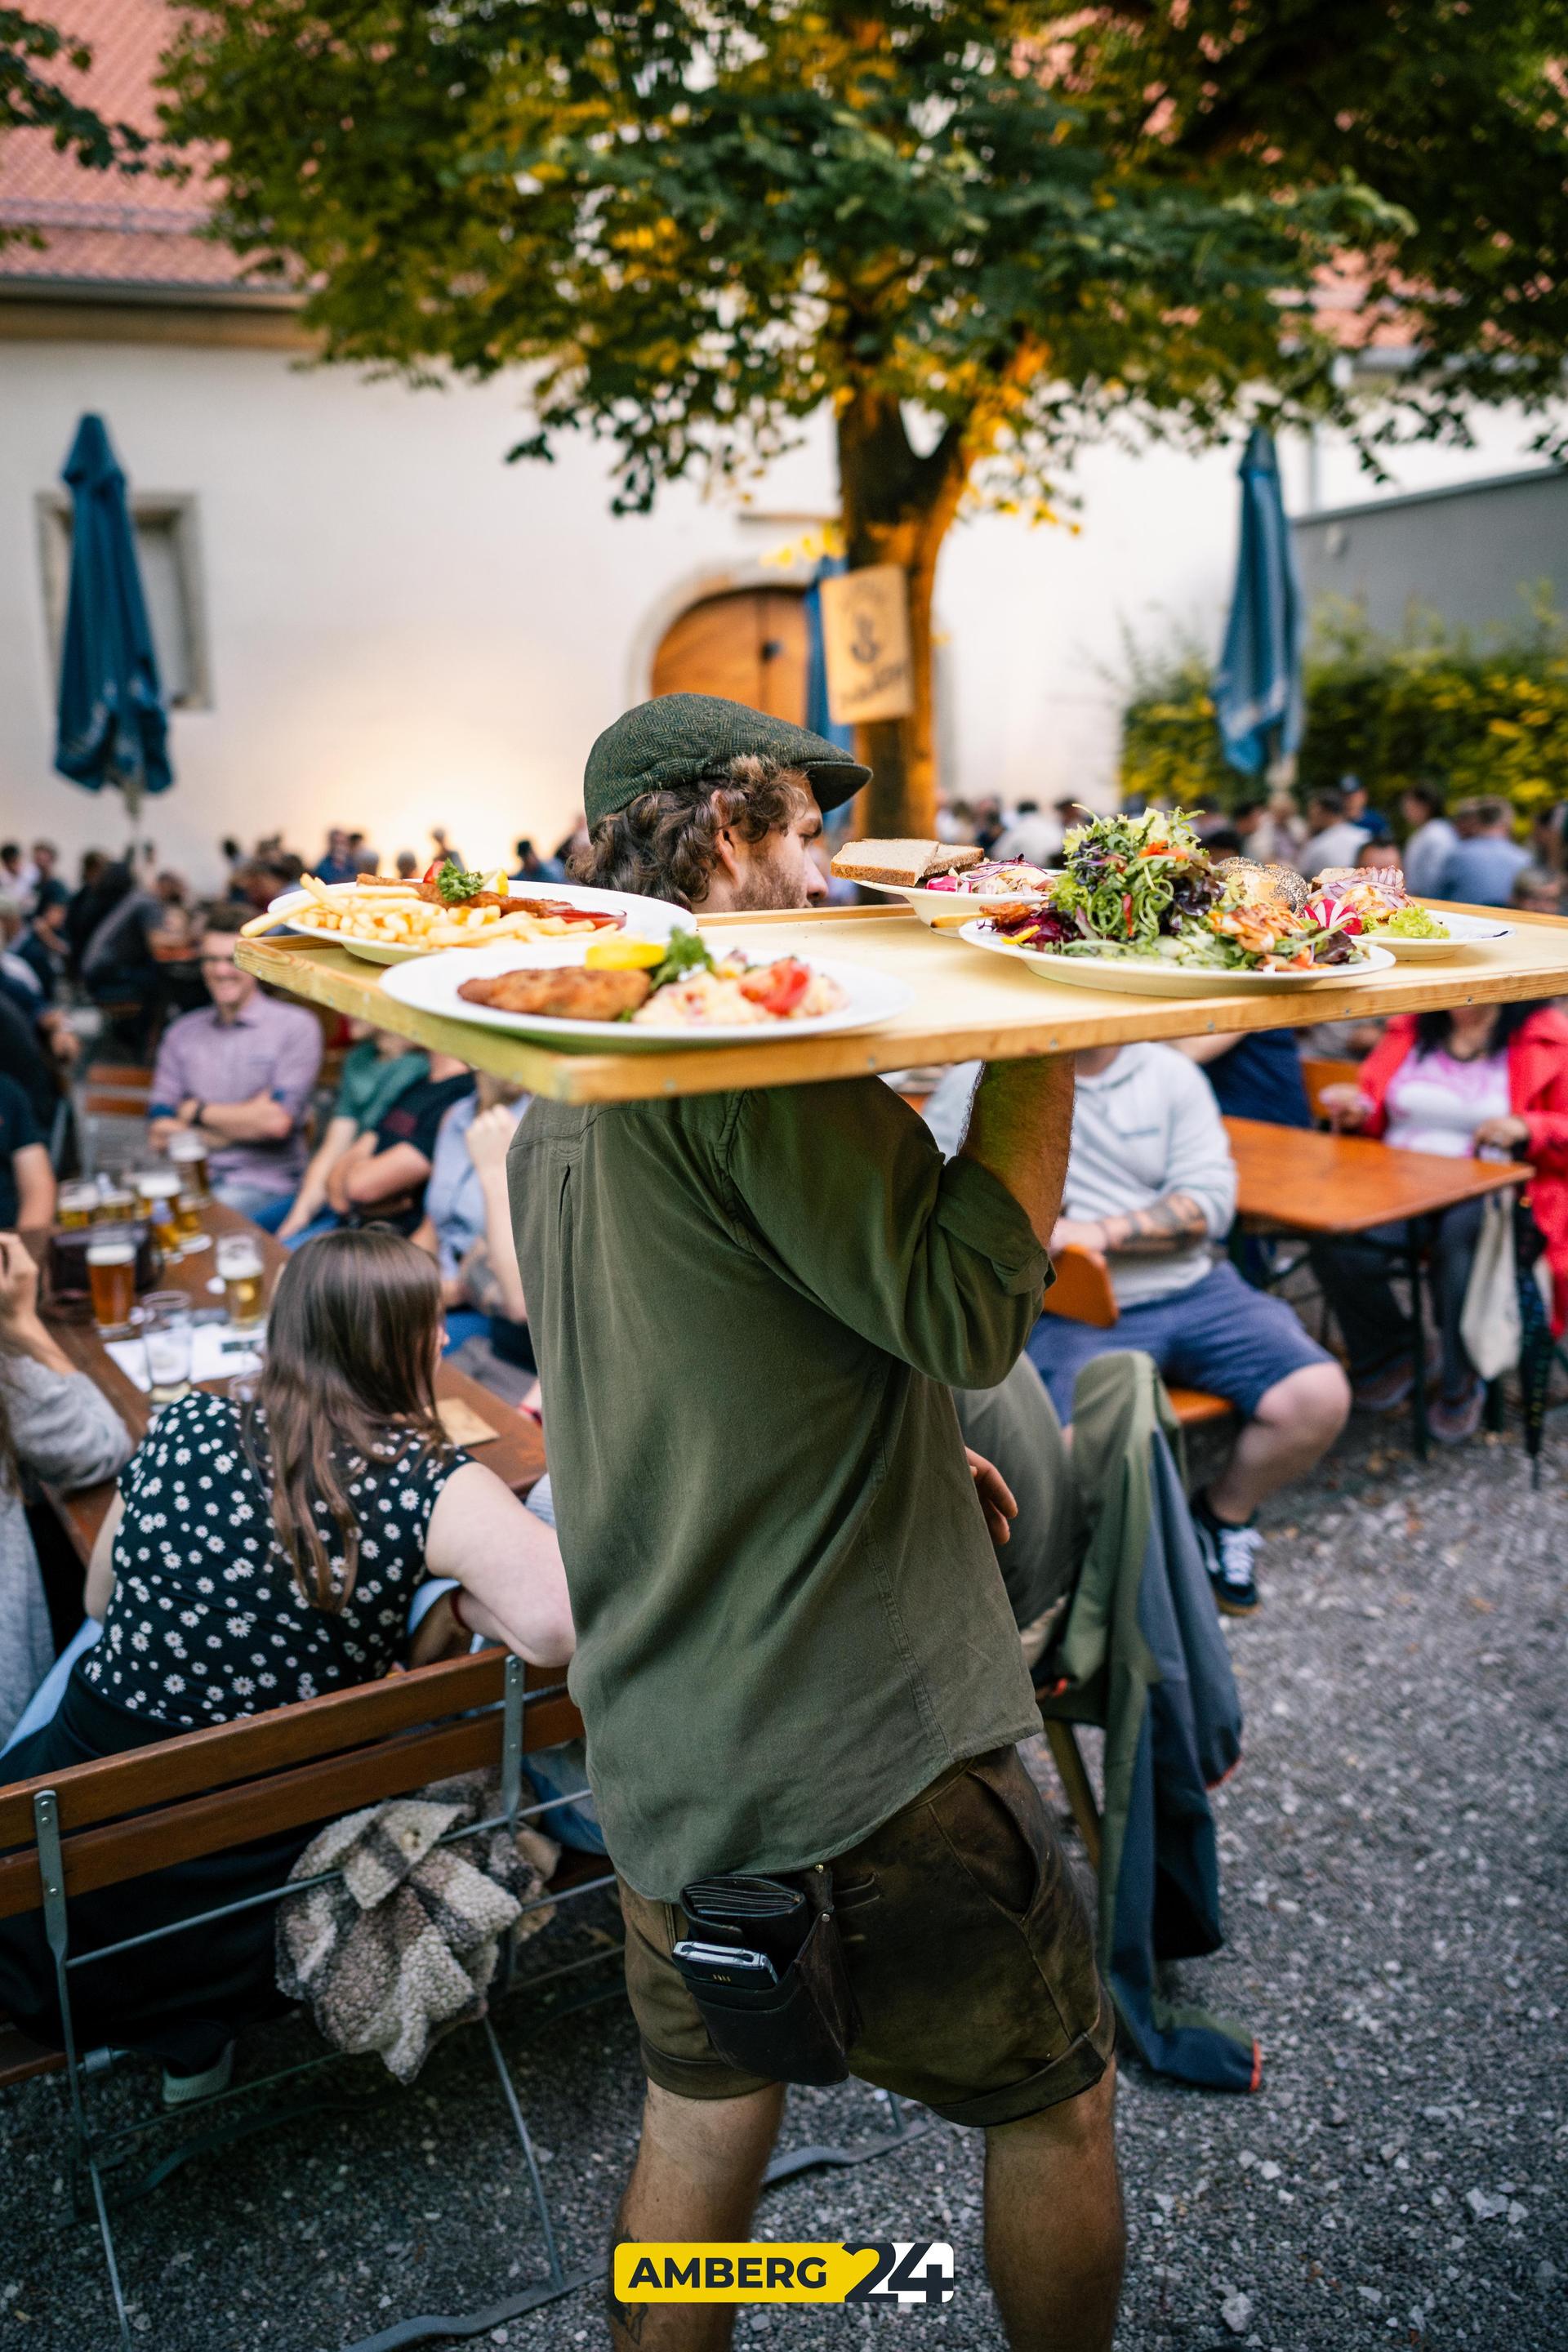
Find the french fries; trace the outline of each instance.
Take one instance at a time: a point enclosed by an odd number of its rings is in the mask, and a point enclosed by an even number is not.
[[[537,917],[525,912],[505,913],[495,907],[437,904],[422,897],[414,886],[373,877],[329,887],[307,872],[300,878],[302,894],[243,926],[243,936],[252,937],[300,921],[312,930],[338,932],[368,942],[423,950],[485,946],[502,939],[538,940],[592,933],[605,927],[605,918],[585,915],[580,919],[561,916]]]

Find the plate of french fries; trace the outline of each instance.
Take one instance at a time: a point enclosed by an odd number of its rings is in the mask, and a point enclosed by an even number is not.
[[[588,886],[539,884],[450,867],[418,881],[364,876],[352,883],[329,885],[310,875],[243,929],[246,937],[285,929],[336,945],[372,963],[391,964],[449,950],[524,943],[575,961],[592,940],[617,930],[657,941],[694,925],[691,916],[663,902]]]

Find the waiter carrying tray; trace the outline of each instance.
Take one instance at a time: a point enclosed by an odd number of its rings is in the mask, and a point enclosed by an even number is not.
[[[617,2222],[617,2241],[743,2241],[783,2107],[782,2080],[830,2080],[784,2047],[776,2067],[738,2061],[773,2028],[728,2016],[723,1986],[700,2000],[705,1929],[694,1882],[763,1874],[815,1924],[798,1973],[852,2074],[986,2133],[985,2256],[1010,2345],[1032,2352],[1090,2352],[1111,2342],[1124,2246],[1113,2142],[1113,2021],[1084,1916],[1045,1806],[1015,1749],[1040,1723],[986,1522],[1009,1500],[985,1465],[967,1461],[950,1390],[1001,1383],[1025,1347],[1047,1282],[1071,1130],[1071,1063],[1043,1058],[985,1070],[961,1153],[946,1165],[922,1122],[878,1078],[589,1107],[535,1100],[509,1159],[514,1234],[541,1377],[560,1536],[578,1635],[570,1685],[586,1724],[589,1775],[622,1892],[628,1982],[648,2084],[641,2145]],[[728,700],[673,694],[628,711],[592,748],[584,793],[592,842],[576,877],[709,912],[802,907],[822,888],[807,846],[868,772],[826,740]],[[729,2305],[616,2303],[612,2338],[653,2352],[705,2352],[730,2340]]]

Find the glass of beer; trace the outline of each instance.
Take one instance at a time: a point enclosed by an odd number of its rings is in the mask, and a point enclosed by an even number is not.
[[[139,1171],[134,1181],[142,1214],[147,1219],[156,1247],[166,1257],[179,1255],[179,1236],[176,1219],[176,1202],[182,1179],[173,1168],[153,1167]]]
[[[155,1407],[171,1403],[190,1392],[194,1327],[191,1302],[182,1292],[155,1292],[143,1299],[141,1332],[146,1354],[150,1400]]]
[[[137,1193],[117,1178],[100,1181],[94,1223],[103,1224],[117,1225],[128,1223],[135,1215],[137,1208]]]
[[[184,1188],[195,1196],[198,1202],[205,1202],[210,1192],[206,1142],[199,1133],[190,1130],[178,1130],[170,1139],[168,1151],[170,1160],[180,1175]]]
[[[222,1235],[217,1242],[216,1269],[224,1286],[226,1303],[231,1323],[238,1328],[250,1328],[259,1324],[263,1317],[264,1265],[258,1243],[248,1234]]]
[[[183,1256],[191,1255],[208,1246],[208,1240],[202,1228],[203,1194],[192,1189],[182,1189],[175,1200],[175,1224]]]
[[[101,1334],[122,1335],[130,1329],[135,1293],[136,1235],[130,1227],[104,1228],[96,1232],[86,1251],[89,1289],[94,1319]]]
[[[86,1180],[66,1183],[59,1188],[57,1205],[57,1223],[60,1229],[69,1231],[86,1229],[94,1223],[100,1201],[100,1191],[95,1181]]]

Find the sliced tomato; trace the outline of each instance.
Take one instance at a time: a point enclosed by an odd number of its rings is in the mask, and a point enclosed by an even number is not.
[[[796,959],[785,958],[747,974],[739,983],[743,995],[775,1017],[786,1017],[800,1003],[810,983],[809,967]]]

